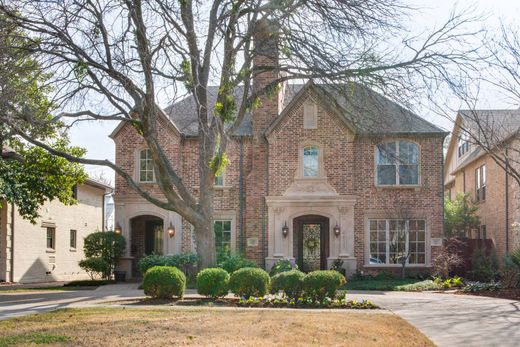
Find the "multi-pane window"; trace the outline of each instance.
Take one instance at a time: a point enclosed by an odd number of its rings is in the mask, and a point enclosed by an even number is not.
[[[476,200],[479,201],[484,201],[486,198],[486,165],[484,164],[475,170],[475,184]]]
[[[51,227],[48,227],[46,230],[46,241],[47,249],[51,250],[55,250],[55,228]]]
[[[303,148],[303,177],[318,177],[319,173],[319,149],[314,146],[308,146]]]
[[[369,264],[400,264],[403,259],[407,258],[407,264],[425,264],[426,260],[425,243],[425,221],[413,219],[409,220],[399,219],[371,219],[369,222],[370,243],[369,247],[370,251],[370,255]]]
[[[218,186],[220,187],[224,186],[224,174],[222,171],[219,175],[215,176],[214,186]]]
[[[70,248],[72,249],[76,249],[77,245],[77,231],[75,230],[70,230]]]
[[[480,239],[484,240],[487,239],[487,234],[486,225],[481,225],[480,228],[480,236],[479,234]]]
[[[151,152],[148,148],[140,151],[139,156],[139,178],[140,182],[153,182],[154,180],[153,160],[152,159]]]
[[[377,146],[376,160],[377,166],[377,185],[415,185],[419,184],[419,148],[417,144],[402,140],[383,143]]]
[[[217,255],[221,257],[224,256],[229,256],[231,253],[231,220],[215,220],[214,222],[215,242]]]
[[[458,140],[458,156],[461,157],[469,151],[469,138],[468,134],[464,133],[462,133]]]

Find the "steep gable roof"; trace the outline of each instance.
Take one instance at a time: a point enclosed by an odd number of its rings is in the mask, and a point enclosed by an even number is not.
[[[302,89],[307,88],[314,88],[320,96],[342,119],[353,131],[359,134],[389,134],[393,135],[406,134],[421,134],[445,136],[446,132],[427,121],[393,101],[364,86],[353,82],[347,85],[323,84],[316,84],[310,81],[305,84],[286,84],[283,111],[275,117],[268,129],[272,129],[274,124],[284,117],[287,109],[296,98],[303,94]],[[194,96],[189,96],[165,108],[165,113],[184,136],[198,136],[198,120]],[[252,136],[252,113],[247,113],[234,135],[239,136]],[[210,86],[207,91],[208,101],[211,113],[217,98],[218,86]],[[242,87],[238,87],[235,92],[235,101],[240,104],[243,91]]]

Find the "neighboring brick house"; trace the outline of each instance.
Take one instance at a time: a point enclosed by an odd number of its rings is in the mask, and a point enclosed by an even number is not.
[[[227,152],[230,163],[223,176],[215,179],[214,218],[218,252],[239,252],[269,269],[280,258],[293,258],[305,269],[328,268],[339,258],[348,272],[388,270],[399,267],[398,258],[410,251],[409,266],[427,272],[434,252],[441,243],[443,228],[443,158],[442,145],[446,133],[423,119],[386,98],[356,83],[341,86],[317,84],[310,81],[305,84],[285,84],[273,98],[262,98],[261,105],[245,118],[231,140]],[[131,189],[121,177],[116,177],[114,198],[117,224],[131,247],[120,265],[136,275],[136,262],[142,255],[156,252],[167,254],[194,251],[192,227],[176,213],[163,210],[147,202]],[[159,140],[174,166],[194,194],[198,193],[198,124],[193,97],[188,97],[165,109],[160,115]],[[161,194],[154,181],[153,164],[143,139],[130,125],[121,123],[111,135],[116,145],[116,164],[131,173],[136,181],[155,194]],[[259,89],[277,77],[271,73],[264,73],[254,81],[253,89]],[[215,102],[218,87],[210,87],[207,92],[210,106]],[[166,230],[173,226],[177,231],[174,237],[169,237]],[[265,58],[259,55],[254,64],[265,64]]]
[[[0,282],[35,282],[64,281],[88,279],[88,275],[79,267],[78,262],[85,258],[83,251],[83,240],[90,233],[103,230],[105,194],[109,193],[113,188],[89,179],[85,183],[77,186],[74,191],[78,204],[67,206],[56,200],[44,202],[39,211],[40,216],[34,224],[20,216],[15,205],[2,201],[0,211]]]
[[[453,199],[460,193],[469,193],[471,197],[478,205],[478,213],[481,223],[479,230],[473,230],[468,237],[475,239],[491,239],[500,257],[520,246],[519,236],[512,226],[515,221],[520,221],[520,193],[518,185],[494,159],[481,147],[473,139],[468,133],[475,134],[485,131],[487,139],[482,135],[481,141],[499,145],[496,150],[503,151],[507,148],[520,148],[520,143],[517,135],[520,128],[520,110],[460,110],[456,118],[451,138],[448,147],[444,172],[445,190],[446,198]],[[516,151],[510,151],[511,163],[520,163],[514,156]]]

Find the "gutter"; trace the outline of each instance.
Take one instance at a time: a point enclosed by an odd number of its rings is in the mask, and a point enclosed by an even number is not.
[[[14,244],[15,216],[15,204],[11,202],[11,240],[10,269],[10,282],[14,282]]]
[[[506,200],[505,209],[505,229],[506,233],[505,237],[506,249],[506,254],[509,254],[509,172],[508,174],[509,167],[508,154],[508,150],[506,147],[505,152],[506,160],[505,181],[505,202]]]
[[[245,250],[244,229],[244,207],[245,209],[244,179],[243,146],[244,138],[242,137],[240,141],[239,170],[239,225],[240,229],[239,240],[239,248],[241,253],[244,254]]]

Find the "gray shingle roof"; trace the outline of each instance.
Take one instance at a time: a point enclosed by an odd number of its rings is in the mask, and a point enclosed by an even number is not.
[[[327,102],[336,107],[348,123],[352,125],[356,131],[361,134],[445,134],[445,132],[417,115],[385,97],[367,88],[356,83],[352,83],[348,85],[315,84],[322,92],[322,96],[328,99]],[[194,98],[189,96],[167,107],[165,112],[184,135],[195,137],[198,133],[198,123]],[[285,91],[284,108],[289,104],[305,85],[301,84],[288,84]],[[252,135],[251,114],[246,114],[243,121],[236,131],[236,136]],[[207,91],[209,105],[214,105],[217,97],[218,86],[210,86]],[[237,87],[235,100],[237,104],[241,102],[242,89]]]
[[[464,124],[463,128],[474,134],[485,134],[485,137],[481,136],[480,141],[489,145],[497,143],[516,133],[520,133],[520,109],[501,110],[493,109],[484,110],[483,108],[479,110],[460,110],[459,113],[462,116]]]

